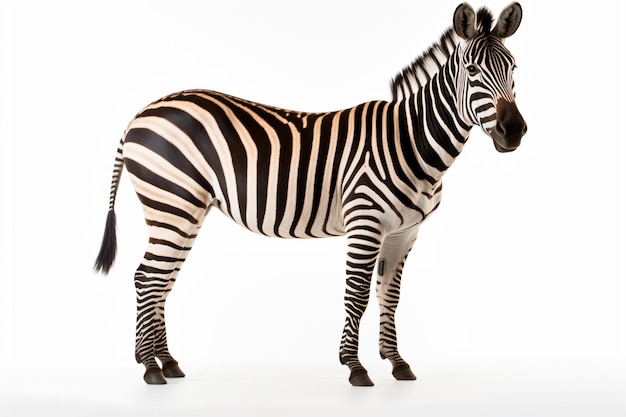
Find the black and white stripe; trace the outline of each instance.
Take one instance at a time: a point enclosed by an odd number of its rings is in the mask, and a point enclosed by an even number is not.
[[[138,302],[136,360],[146,366],[145,380],[149,383],[165,383],[164,377],[184,376],[167,348],[164,314],[165,300],[207,214],[213,206],[247,229],[267,236],[289,238],[314,238],[347,235],[346,288],[345,300],[346,320],[340,348],[340,361],[351,369],[350,381],[355,385],[372,385],[358,358],[358,325],[368,302],[371,277],[376,269],[377,296],[381,307],[380,326],[380,356],[390,359],[396,379],[416,379],[408,366],[398,353],[395,326],[395,312],[399,299],[402,270],[420,224],[438,207],[441,197],[441,178],[461,151],[474,123],[489,133],[497,121],[495,116],[498,100],[513,101],[512,56],[491,31],[491,14],[481,9],[473,23],[477,30],[470,36],[457,30],[457,20],[474,10],[463,4],[455,13],[455,30],[448,30],[437,43],[392,81],[393,101],[371,101],[342,111],[323,113],[299,113],[256,103],[213,91],[191,90],[167,96],[147,106],[131,121],[121,141],[115,163],[105,238],[95,268],[108,273],[115,255],[115,217],[113,208],[122,168],[126,168],[142,204],[150,235],[147,252],[135,275]],[[481,66],[477,77],[467,65]]]

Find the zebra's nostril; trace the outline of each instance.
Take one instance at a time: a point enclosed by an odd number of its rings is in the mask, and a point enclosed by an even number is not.
[[[506,129],[504,125],[504,124],[499,122],[496,126],[496,131],[500,136],[504,136],[506,133]]]

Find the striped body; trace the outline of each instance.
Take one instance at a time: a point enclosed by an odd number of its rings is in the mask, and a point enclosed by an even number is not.
[[[342,111],[323,113],[300,113],[255,103],[213,91],[201,90],[185,91],[162,98],[146,107],[131,121],[121,141],[115,163],[105,238],[95,266],[107,273],[115,257],[115,199],[122,170],[126,167],[142,204],[150,238],[146,253],[134,276],[137,296],[136,360],[146,366],[145,380],[149,383],[165,383],[165,377],[185,376],[167,348],[164,313],[165,302],[209,209],[216,207],[246,229],[271,237],[296,238],[347,237],[345,324],[340,347],[340,361],[351,369],[350,382],[355,385],[372,385],[358,358],[358,331],[361,318],[367,306],[372,275],[376,275],[376,288],[380,311],[379,354],[391,362],[396,379],[416,379],[398,352],[395,325],[403,265],[416,238],[419,225],[438,207],[441,199],[441,178],[462,150],[473,125],[478,125],[494,140],[495,148],[504,153],[516,148],[527,127],[515,105],[512,78],[514,60],[501,42],[517,30],[522,10],[515,2],[504,11],[492,32],[492,16],[483,8],[477,14],[465,3],[456,10],[453,28],[392,82],[393,101],[371,101]]]
[[[123,157],[141,200],[148,210],[158,201],[175,208],[168,213],[191,220],[214,205],[240,225],[263,235],[287,238],[331,237],[345,234],[346,211],[358,197],[361,186],[373,187],[386,215],[384,229],[391,231],[416,225],[435,209],[440,199],[440,181],[427,173],[429,167],[415,156],[407,157],[406,149],[412,150],[412,136],[424,136],[424,132],[409,134],[406,118],[399,117],[407,107],[405,103],[370,102],[342,111],[321,114],[297,113],[253,103],[211,91],[187,91],[163,98],[144,109],[129,125],[123,143]],[[447,144],[456,157],[465,137],[459,133],[459,139]],[[441,160],[454,159],[443,147],[436,156]]]

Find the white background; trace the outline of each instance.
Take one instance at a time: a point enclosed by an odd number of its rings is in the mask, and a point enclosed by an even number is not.
[[[519,107],[530,129],[516,153],[499,155],[488,138],[476,128],[462,155],[446,176],[442,206],[423,227],[405,269],[398,323],[400,350],[419,378],[415,383],[393,382],[389,366],[377,356],[377,308],[374,297],[362,323],[361,358],[377,385],[372,389],[351,388],[337,357],[343,314],[344,238],[299,241],[264,238],[244,231],[216,211],[210,215],[167,303],[170,347],[188,376],[165,387],[145,387],[133,356],[135,303],[132,277],[146,247],[146,233],[139,204],[125,176],[117,200],[119,256],[109,278],[91,272],[103,230],[115,148],[128,121],[145,105],[163,95],[188,88],[214,89],[269,104],[305,111],[336,110],[374,99],[390,99],[389,80],[449,28],[457,0],[432,2],[402,1],[209,1],[3,2],[0,9],[0,167],[1,171],[0,216],[0,353],[2,373],[1,414],[56,413],[188,415],[217,411],[219,415],[314,415],[331,411],[363,415],[385,411],[425,415],[616,416],[625,414],[626,290],[624,264],[624,188],[623,69],[616,56],[623,46],[616,17],[625,14],[609,2],[577,7],[558,2],[523,2],[524,16],[519,32],[506,43],[517,59],[516,86]],[[497,15],[508,2],[497,0],[488,4]]]

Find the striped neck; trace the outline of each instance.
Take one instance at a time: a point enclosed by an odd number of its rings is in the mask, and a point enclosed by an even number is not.
[[[426,180],[432,184],[438,182],[460,153],[469,136],[472,125],[458,112],[457,99],[456,77],[460,60],[460,55],[458,49],[453,51],[441,68],[414,91],[394,103],[394,110],[397,116],[399,129],[397,137],[404,154],[411,153],[412,162],[408,163],[417,179]]]
[[[443,33],[439,41],[434,44],[392,79],[391,86],[394,101],[399,101],[418,91],[422,87],[437,74],[438,74],[454,53],[460,40],[452,28]]]

